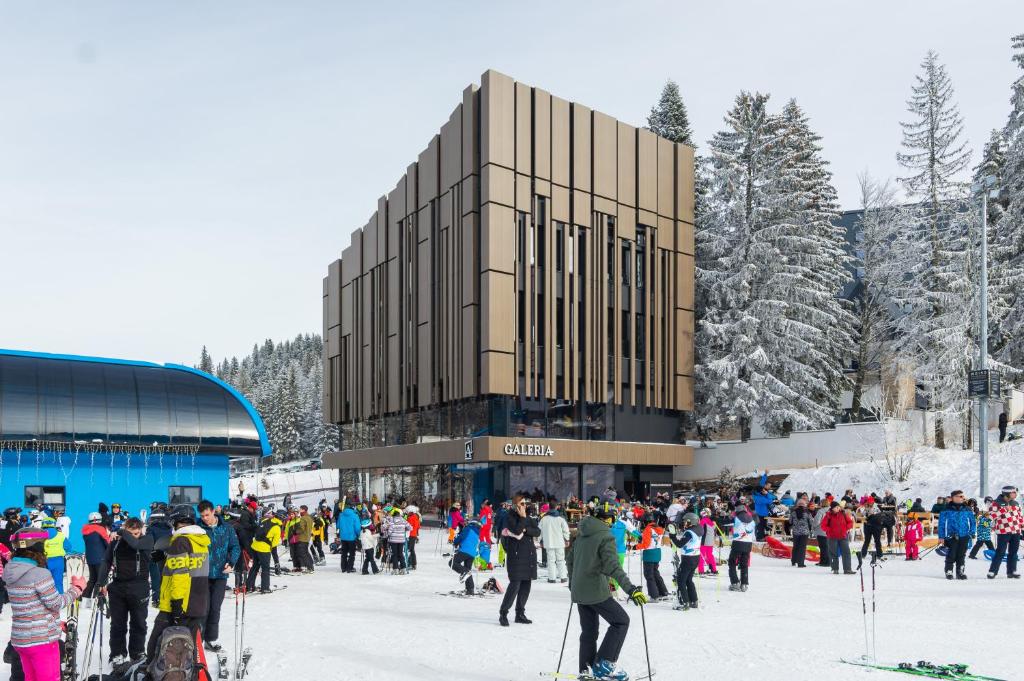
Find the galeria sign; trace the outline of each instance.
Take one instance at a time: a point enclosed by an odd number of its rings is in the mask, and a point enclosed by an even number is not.
[[[512,456],[553,456],[554,452],[551,447],[541,444],[532,444],[506,443],[504,446],[504,454]]]

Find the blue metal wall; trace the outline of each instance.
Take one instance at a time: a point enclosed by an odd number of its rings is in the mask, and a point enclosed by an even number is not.
[[[204,453],[194,455],[152,454],[79,454],[76,462],[74,453],[35,452],[30,450],[22,451],[18,466],[18,453],[4,449],[0,457],[0,508],[24,505],[24,487],[36,485],[65,487],[66,512],[72,522],[70,539],[76,551],[84,550],[80,529],[92,511],[96,511],[99,503],[120,503],[124,511],[134,516],[155,501],[168,501],[169,485],[202,486],[202,496],[216,503],[227,503],[229,468],[227,455]]]

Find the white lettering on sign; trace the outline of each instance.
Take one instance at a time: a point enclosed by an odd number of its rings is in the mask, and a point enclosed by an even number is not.
[[[549,446],[541,444],[506,443],[504,446],[504,454],[511,456],[554,456],[554,450]]]

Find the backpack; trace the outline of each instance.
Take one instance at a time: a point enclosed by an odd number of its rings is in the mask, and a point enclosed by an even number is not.
[[[260,524],[255,534],[254,540],[268,544],[270,544],[269,533],[273,524],[269,518]]]
[[[193,681],[198,671],[196,656],[195,641],[189,628],[180,626],[169,626],[161,634],[156,657],[149,667],[149,681]]]

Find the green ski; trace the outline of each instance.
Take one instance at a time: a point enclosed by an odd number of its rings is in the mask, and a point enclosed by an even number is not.
[[[895,665],[878,664],[864,661],[840,659],[843,663],[882,670],[913,675],[928,678],[945,679],[949,681],[1005,681],[994,677],[973,674],[968,671],[968,666],[964,664],[957,664],[935,665],[925,661],[920,661],[916,663],[902,662]]]

